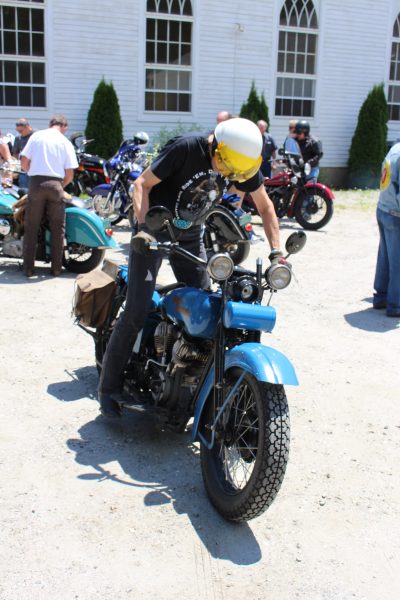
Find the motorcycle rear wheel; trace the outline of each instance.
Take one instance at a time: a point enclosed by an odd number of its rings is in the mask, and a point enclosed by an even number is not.
[[[69,259],[64,250],[63,261],[63,266],[70,272],[79,274],[88,272],[96,268],[102,261],[105,254],[105,250],[94,247],[89,247],[77,244],[74,244],[72,248],[69,248]]]
[[[200,449],[202,474],[206,490],[211,502],[220,514],[227,520],[241,522],[257,517],[269,507],[279,491],[285,472],[289,454],[290,427],[288,406],[283,386],[269,384],[257,381],[251,374],[245,373],[244,378],[235,393],[230,405],[225,410],[222,417],[223,428],[219,430],[213,449],[208,449],[202,441]],[[227,378],[228,389],[232,387],[242,373],[241,369],[231,369]],[[213,422],[213,404],[210,400],[205,415],[205,425]]]
[[[296,220],[304,229],[311,230],[318,230],[327,224],[333,216],[333,201],[324,193],[317,189],[312,192],[308,192],[303,194],[297,199],[294,212],[294,216]]]

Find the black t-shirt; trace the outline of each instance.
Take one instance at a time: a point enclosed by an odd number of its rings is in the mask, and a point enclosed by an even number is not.
[[[231,182],[212,169],[210,153],[207,139],[204,135],[189,133],[174,138],[168,141],[152,164],[151,169],[155,176],[162,180],[150,190],[150,206],[163,205],[170,209],[175,218],[174,224],[184,229],[196,224],[204,222],[206,214],[220,199],[231,183],[240,190],[249,192],[254,191],[263,183],[263,178],[259,171],[252,179],[244,183]]]

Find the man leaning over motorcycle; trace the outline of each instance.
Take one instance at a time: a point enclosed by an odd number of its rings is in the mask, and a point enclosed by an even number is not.
[[[261,134],[256,125],[247,119],[234,118],[219,123],[214,132],[208,136],[192,133],[176,137],[168,141],[150,167],[145,170],[136,181],[133,196],[134,208],[138,223],[138,232],[132,236],[129,263],[129,278],[126,304],[111,335],[103,361],[98,394],[101,413],[108,417],[119,417],[121,413],[120,403],[124,401],[122,390],[123,374],[137,335],[142,328],[148,314],[157,276],[163,256],[158,250],[139,254],[140,245],[151,235],[161,241],[166,241],[164,233],[149,231],[145,223],[145,216],[151,206],[163,205],[170,209],[174,216],[173,223],[174,234],[182,247],[202,258],[206,258],[202,237],[202,226],[208,210],[219,201],[229,185],[232,193],[251,192],[262,220],[271,250],[270,259],[282,257],[280,250],[279,227],[273,205],[266,192],[263,183],[264,179],[260,171],[262,142]],[[207,288],[210,283],[206,270],[201,266],[194,269],[192,264],[179,257],[172,256],[170,262],[176,279],[193,287]]]

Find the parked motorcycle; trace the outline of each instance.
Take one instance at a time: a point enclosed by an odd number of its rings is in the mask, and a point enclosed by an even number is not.
[[[251,245],[262,240],[263,238],[255,234],[251,221],[251,215],[235,204],[241,199],[235,194],[225,194],[222,198],[221,203],[213,207],[209,212],[205,221],[204,240],[207,256],[210,258],[212,254],[220,252],[227,252],[232,259],[235,265],[242,263],[248,257]]]
[[[311,169],[309,164],[304,162],[300,154],[283,152],[282,162],[285,166],[284,170],[274,175],[270,178],[266,178],[264,182],[265,188],[274,205],[277,218],[287,217],[294,218],[304,229],[313,230],[321,229],[332,219],[334,194],[329,187],[318,182],[307,181],[307,177],[310,173]],[[243,208],[254,214],[257,210],[250,194],[246,194],[243,203]]]
[[[85,273],[92,270],[98,266],[104,258],[105,250],[110,248],[117,249],[119,244],[112,238],[112,231],[105,222],[92,212],[86,209],[84,202],[76,198],[72,198],[66,205],[66,216],[65,243],[63,259],[63,266],[69,271],[75,273]],[[24,231],[23,222],[24,200],[20,201],[26,192],[16,187],[6,187],[0,186],[0,255],[15,258],[23,258],[23,237]],[[48,225],[45,221],[39,231],[36,260],[51,262],[51,235]]]
[[[78,167],[74,173],[74,179],[67,189],[68,192],[75,196],[79,196],[84,193],[87,194],[95,187],[101,184],[108,183],[110,180],[104,169],[105,159],[98,156],[85,152],[85,146],[95,140],[87,140],[82,132],[76,132],[69,138],[74,146],[78,162]]]
[[[134,222],[132,202],[132,192],[131,187],[137,178],[148,164],[148,154],[142,151],[141,146],[147,143],[150,140],[146,132],[137,132],[132,139],[124,140],[117,152],[111,159],[105,162],[104,166],[109,182],[98,185],[88,193],[93,198],[93,209],[99,216],[110,219],[111,225],[115,225],[125,218],[128,218],[132,227]]]
[[[168,229],[171,243],[144,242],[137,250],[145,252],[161,249],[170,255],[177,254],[196,264],[207,265],[207,271],[218,288],[215,292],[188,287],[177,283],[158,289],[153,296],[152,307],[147,320],[134,345],[125,374],[124,389],[131,399],[123,406],[136,411],[153,411],[173,430],[183,432],[193,416],[192,439],[199,442],[202,473],[206,489],[211,502],[225,519],[240,522],[256,517],[269,507],[278,492],[284,476],[289,452],[289,414],[284,385],[298,385],[293,365],[282,353],[261,343],[261,332],[272,332],[276,317],[275,308],[261,304],[264,292],[272,293],[288,286],[292,276],[291,266],[274,261],[263,273],[262,260],[258,258],[255,271],[236,266],[227,254],[219,253],[212,256],[207,263],[179,246],[174,238],[171,212],[163,207],[154,207],[146,214],[146,223],[152,231]],[[104,353],[118,315],[124,308],[129,273],[126,267],[120,267],[116,283],[116,292],[103,325],[95,330],[79,325],[94,337],[97,366],[101,369]],[[292,233],[285,244],[288,256],[300,250],[306,242],[305,232]]]

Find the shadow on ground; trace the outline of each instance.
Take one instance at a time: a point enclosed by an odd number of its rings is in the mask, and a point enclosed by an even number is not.
[[[262,559],[261,548],[248,524],[235,524],[225,521],[212,507],[206,495],[201,475],[199,449],[191,443],[190,432],[177,434],[164,428],[154,415],[136,413],[125,409],[122,419],[109,422],[101,416],[83,425],[79,430],[79,437],[67,440],[68,448],[74,452],[77,463],[89,467],[86,473],[79,476],[82,482],[111,480],[117,485],[130,486],[134,495],[136,488],[148,490],[143,501],[149,510],[170,503],[178,514],[187,514],[194,529],[202,542],[213,557],[241,565],[250,565],[258,562]],[[69,374],[69,380],[49,385],[47,392],[63,402],[76,401],[82,398],[95,398],[98,373],[94,367],[86,367]],[[117,475],[106,465],[118,461],[125,476]]]
[[[365,298],[364,301],[368,302],[371,306],[365,309],[352,313],[345,314],[344,317],[347,322],[350,326],[367,331],[381,333],[385,333],[385,332],[400,328],[400,318],[387,317],[385,310],[376,310],[372,308],[372,298]]]

